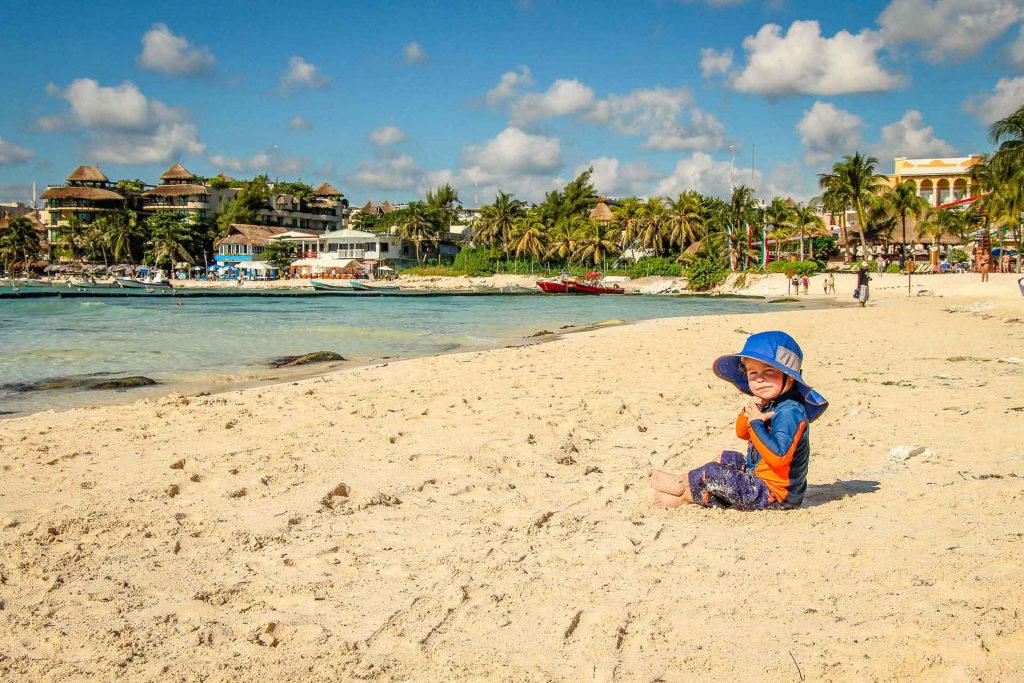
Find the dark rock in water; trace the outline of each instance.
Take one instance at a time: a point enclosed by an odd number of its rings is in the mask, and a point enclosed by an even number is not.
[[[541,330],[529,336],[532,337],[538,337],[551,335],[554,333],[553,332],[546,330]]]
[[[90,384],[87,388],[93,390],[124,389],[156,385],[156,381],[143,376],[130,376],[130,377],[111,379]]]
[[[336,352],[321,351],[298,356],[290,356],[284,357],[271,361],[269,365],[273,368],[291,367],[315,363],[345,361],[346,359]]]

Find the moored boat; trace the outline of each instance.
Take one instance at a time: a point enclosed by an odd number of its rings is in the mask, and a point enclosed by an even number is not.
[[[561,293],[590,295],[613,294],[621,294],[625,292],[619,285],[605,286],[601,283],[602,273],[589,273],[581,279],[576,279],[563,275],[559,277],[541,280],[537,281],[537,286],[546,293]]]
[[[568,293],[568,284],[571,280],[564,277],[560,277],[558,278],[554,278],[538,280],[536,284],[544,293]]]
[[[356,291],[350,284],[339,284],[329,283],[313,280],[310,283],[314,290],[319,291],[350,292]]]
[[[130,278],[119,277],[115,279],[119,286],[123,288],[134,289],[145,289],[149,290],[156,289],[173,289],[172,284],[166,280],[159,280],[149,281]]]
[[[73,278],[68,280],[68,287],[75,289],[82,290],[111,289],[119,288],[120,284],[115,281],[101,281]]]
[[[396,285],[375,285],[371,286],[363,282],[355,280],[349,282],[351,289],[362,291],[396,291],[400,290],[400,286]]]

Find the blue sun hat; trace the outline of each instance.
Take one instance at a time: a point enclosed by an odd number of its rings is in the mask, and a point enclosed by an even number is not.
[[[713,363],[713,371],[718,377],[735,385],[742,392],[752,396],[745,371],[741,365],[743,359],[753,359],[764,363],[777,369],[793,379],[802,397],[809,423],[817,418],[828,408],[828,401],[805,382],[801,374],[803,355],[801,348],[791,336],[781,331],[769,331],[750,335],[739,353],[720,357]]]

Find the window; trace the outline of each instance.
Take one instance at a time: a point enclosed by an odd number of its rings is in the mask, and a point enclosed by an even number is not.
[[[383,242],[379,243],[378,248],[379,253],[383,254],[384,253],[388,253],[389,249],[389,244],[386,242]]]

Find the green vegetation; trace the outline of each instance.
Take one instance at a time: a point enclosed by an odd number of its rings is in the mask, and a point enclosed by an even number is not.
[[[824,264],[816,261],[776,261],[768,264],[767,272],[772,273],[787,273],[791,272],[801,277],[806,276],[811,276],[824,270]]]
[[[721,265],[717,259],[699,258],[691,261],[686,267],[687,287],[694,291],[708,291],[722,284],[728,275],[729,271]]]
[[[280,240],[271,240],[262,254],[262,258],[276,268],[282,273],[288,271],[290,264],[295,259],[296,246]]]

